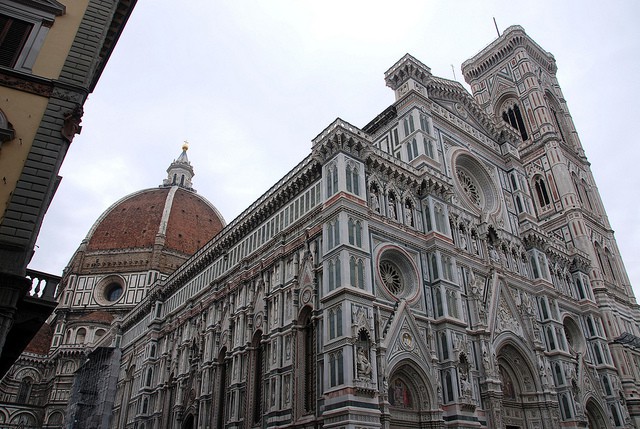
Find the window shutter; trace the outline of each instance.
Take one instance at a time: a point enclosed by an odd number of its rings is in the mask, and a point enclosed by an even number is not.
[[[32,24],[9,17],[5,15],[0,15],[0,66],[10,67],[14,66],[23,48],[33,26]]]

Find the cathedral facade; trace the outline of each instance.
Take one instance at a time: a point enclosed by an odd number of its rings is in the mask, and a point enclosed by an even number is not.
[[[640,427],[640,313],[581,144],[556,77],[556,61],[516,25],[462,66],[472,95],[459,83],[431,75],[429,67],[407,54],[385,73],[386,82],[397,100],[361,129],[338,118],[312,140],[311,153],[233,221],[217,232],[177,269],[175,264],[158,274],[132,278],[126,260],[147,260],[133,254],[134,245],[89,256],[90,239],[80,250],[82,262],[68,267],[53,326],[51,349],[41,355],[39,397],[23,406],[51,411],[53,397],[58,393],[57,420],[46,427],[181,428],[323,427],[328,428],[601,428]],[[25,354],[0,385],[4,404],[24,399],[19,373],[38,356]],[[51,355],[77,349],[83,358],[71,359],[65,387],[55,391],[64,359],[53,365]],[[90,235],[103,244],[119,228],[99,220]],[[185,184],[170,172],[166,183],[177,195]],[[167,244],[169,229],[156,233],[153,244]],[[139,231],[132,227],[117,243],[135,240]],[[182,167],[189,182],[193,171]],[[187,212],[180,219],[196,222]]]

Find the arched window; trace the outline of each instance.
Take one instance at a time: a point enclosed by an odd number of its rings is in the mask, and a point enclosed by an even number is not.
[[[417,141],[415,137],[414,136],[411,141],[407,142],[406,150],[407,150],[408,161],[411,161],[418,156],[418,150]]]
[[[315,330],[314,323],[311,318],[311,309],[307,307],[302,310],[299,323],[302,327],[299,332],[298,343],[299,345],[297,357],[298,363],[298,374],[296,378],[298,385],[297,391],[301,393],[302,400],[300,412],[304,414],[312,413],[315,409],[316,391],[314,367],[315,369]]]
[[[352,286],[357,288],[364,289],[364,266],[363,261],[352,256],[350,259],[350,282]]]
[[[78,344],[84,344],[86,337],[86,329],[82,328],[79,328],[76,332],[75,343]]]
[[[509,124],[519,132],[523,141],[527,141],[528,137],[523,118],[518,105],[514,104],[502,113],[502,117],[505,122]]]
[[[152,368],[148,368],[146,373],[145,384],[146,387],[150,387],[152,383],[153,374],[153,370]]]
[[[429,139],[423,137],[423,142],[425,153],[429,158],[434,159],[435,159],[435,154],[433,144]]]
[[[534,178],[534,187],[535,191],[540,207],[543,208],[549,205],[551,201],[550,200],[549,195],[546,184],[542,176],[539,175]]]
[[[252,410],[253,425],[254,425],[260,422],[262,418],[263,410],[263,345],[261,344],[262,330],[257,330],[253,337],[252,344],[252,365],[251,367],[253,370],[251,374],[252,402],[249,409]]]
[[[19,387],[16,402],[20,404],[27,404],[29,400],[30,395],[33,383],[33,379],[27,376],[22,379]]]
[[[346,167],[346,181],[347,191],[351,192],[359,196],[359,175],[357,166],[348,163]]]
[[[341,283],[340,265],[340,261],[339,257],[329,261],[328,264],[328,285],[330,291],[338,287]]]
[[[362,225],[361,221],[352,219],[354,218],[349,218],[348,226],[349,232],[349,244],[357,246],[362,248]]]
[[[326,171],[327,175],[326,183],[327,187],[327,198],[334,194],[338,191],[338,173],[337,168],[334,163],[327,167]]]
[[[219,374],[218,385],[219,388],[218,393],[217,425],[216,423],[217,429],[224,429],[226,421],[225,411],[226,405],[227,388],[229,383],[229,378],[228,363],[226,359],[226,347],[222,347],[218,356],[217,363],[219,369],[218,374]]]

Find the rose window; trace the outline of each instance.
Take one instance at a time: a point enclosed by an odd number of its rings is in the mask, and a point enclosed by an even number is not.
[[[380,274],[382,281],[384,285],[388,290],[394,294],[400,294],[403,290],[403,285],[402,278],[399,271],[397,267],[391,263],[387,261],[382,261],[380,264]]]
[[[466,171],[462,169],[457,169],[457,175],[458,179],[463,190],[472,202],[478,207],[482,207],[480,194],[478,190],[478,187],[475,182],[472,178]]]

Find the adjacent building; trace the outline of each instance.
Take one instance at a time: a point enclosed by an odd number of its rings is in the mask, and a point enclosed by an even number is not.
[[[70,263],[52,326],[51,342],[32,392],[43,392],[31,400],[22,392],[20,371],[36,367],[35,358],[25,352],[0,385],[4,403],[23,401],[25,409],[48,409],[58,397],[55,420],[49,427],[102,427],[139,429],[288,427],[305,428],[601,428],[640,427],[640,314],[585,154],[556,77],[556,60],[515,25],[461,67],[472,93],[457,82],[433,76],[429,68],[411,55],[404,56],[385,73],[385,82],[395,94],[395,102],[361,129],[338,118],[312,140],[311,153],[234,220],[198,244],[183,265],[139,269],[134,261],[145,260],[129,242],[155,234],[154,244],[163,233],[114,214],[128,205],[126,197],[98,220]],[[185,209],[182,219],[202,238],[203,217]],[[184,186],[179,175],[168,174],[177,203]],[[169,232],[164,233],[164,250],[171,254]],[[112,242],[100,255],[95,243]],[[141,192],[148,199],[165,188]],[[105,393],[96,388],[98,377],[104,381]]]
[[[44,216],[60,181],[58,173],[67,151],[75,135],[80,133],[84,102],[96,84],[135,4],[135,0],[100,1],[96,0],[4,0],[0,5],[0,376],[4,374],[32,338],[55,307],[54,296],[60,277],[27,269]]]

